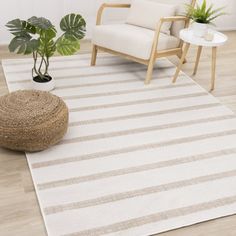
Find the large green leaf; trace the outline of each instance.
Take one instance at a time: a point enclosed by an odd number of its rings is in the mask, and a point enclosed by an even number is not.
[[[56,50],[55,42],[52,40],[50,40],[48,41],[43,38],[41,38],[40,41],[40,45],[38,49],[38,53],[42,56],[46,56],[47,58],[52,57]]]
[[[40,45],[38,51],[38,52],[41,56],[45,56],[49,58],[49,57],[53,56],[53,55],[56,50],[56,48],[54,40],[53,40],[56,35],[56,30],[53,28],[46,30],[42,30],[42,32],[39,41],[40,41]]]
[[[74,39],[72,40],[63,36],[61,37],[57,40],[57,49],[58,53],[65,56],[69,55],[73,55],[74,53],[80,49],[80,45],[79,40],[74,40]]]
[[[52,39],[56,37],[56,33],[57,33],[56,29],[53,27],[51,28],[50,28],[46,30],[45,29],[42,33],[43,37],[47,38],[48,39]]]
[[[29,17],[28,21],[30,24],[42,30],[47,30],[54,27],[51,22],[47,19],[43,17],[38,17],[34,16],[30,18]]]
[[[32,37],[28,35],[29,36],[17,36],[12,39],[9,45],[9,48],[10,52],[16,52],[18,54],[31,54],[32,52],[37,50],[39,46],[39,40],[33,39],[32,38]]]
[[[78,14],[72,14],[74,13],[70,14],[69,14],[62,18],[62,19],[60,23],[60,27],[63,32],[65,32],[64,35],[67,39],[76,40],[74,41],[81,39],[85,36],[86,27],[86,23],[82,16]]]
[[[42,56],[50,57],[53,56],[53,55],[56,50],[56,48],[54,40],[53,40],[56,36],[56,29],[53,27],[45,30],[41,30],[40,34],[40,38],[39,39],[40,45],[38,49],[38,53]]]
[[[16,36],[20,36],[28,34],[35,34],[36,32],[36,28],[28,22],[23,20],[17,19],[13,19],[15,20],[9,21],[6,25],[6,26],[12,34]]]

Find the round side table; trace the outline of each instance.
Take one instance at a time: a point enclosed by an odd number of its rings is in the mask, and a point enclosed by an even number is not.
[[[197,56],[196,60],[193,74],[195,75],[197,72],[198,67],[201,54],[203,46],[204,47],[211,47],[212,49],[212,65],[211,86],[211,91],[213,91],[215,87],[216,69],[216,61],[217,47],[221,46],[221,45],[225,44],[228,39],[227,36],[219,32],[214,31],[214,38],[212,41],[208,41],[203,38],[198,37],[194,35],[193,31],[190,29],[184,29],[180,31],[180,39],[186,44],[181,58],[175,74],[173,80],[173,82],[177,82],[176,81],[181,69],[184,62],[189,49],[190,45],[194,45],[198,46]]]

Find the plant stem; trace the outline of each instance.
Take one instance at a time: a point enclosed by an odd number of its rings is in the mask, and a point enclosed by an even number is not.
[[[38,58],[37,52],[33,52],[33,56],[34,64],[32,70],[32,77],[34,77],[34,73],[39,76],[39,74],[36,68],[37,60],[37,56]]]
[[[46,65],[45,73],[48,74],[49,62],[49,57],[46,57],[46,63],[45,61]]]
[[[43,77],[43,73],[42,75],[41,70],[44,60],[44,53],[41,57],[41,60],[38,71],[42,80]]]

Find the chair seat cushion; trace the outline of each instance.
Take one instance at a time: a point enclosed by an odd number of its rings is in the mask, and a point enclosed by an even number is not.
[[[150,58],[153,41],[155,32],[152,30],[140,27],[127,24],[113,24],[111,25],[99,25],[94,28],[93,33],[92,42],[96,45],[132,56],[138,58],[146,60]],[[160,36],[157,50],[159,51],[178,47],[179,39],[173,36],[162,33],[161,32]]]

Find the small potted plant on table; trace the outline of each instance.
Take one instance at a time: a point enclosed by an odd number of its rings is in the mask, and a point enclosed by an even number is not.
[[[81,15],[72,13],[67,15],[63,17],[60,23],[60,28],[63,33],[59,38],[55,40],[57,32],[55,27],[48,19],[41,17],[36,17],[34,16],[28,19],[27,21],[18,19],[12,20],[5,25],[14,36],[9,45],[10,52],[15,52],[18,54],[25,54],[23,55],[32,54],[33,58],[32,79],[33,89],[36,89],[46,91],[51,91],[54,87],[54,80],[49,74],[49,66],[50,64],[49,59],[57,52],[61,55],[67,56],[72,55],[77,52],[80,48],[80,41],[85,35],[85,31],[86,23]]]
[[[186,5],[187,9],[187,11],[186,15],[192,20],[193,20],[192,28],[193,28],[194,35],[198,37],[203,37],[206,35],[209,25],[210,23],[211,25],[213,21],[220,16],[225,15],[225,13],[221,11],[225,8],[223,7],[222,7],[214,9],[214,5],[212,3],[208,8],[207,5],[206,0],[203,0],[202,6],[197,4],[196,7],[195,7],[191,5]]]

